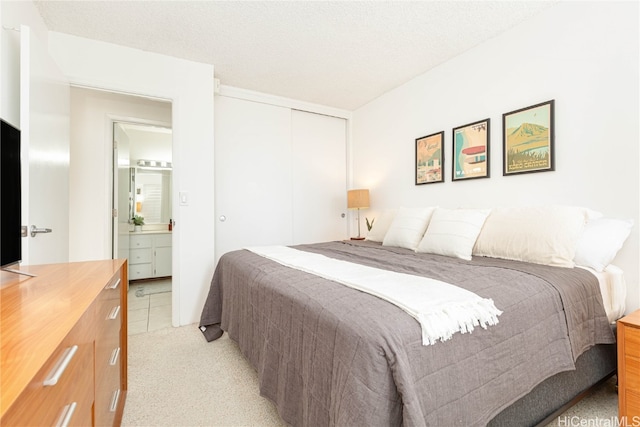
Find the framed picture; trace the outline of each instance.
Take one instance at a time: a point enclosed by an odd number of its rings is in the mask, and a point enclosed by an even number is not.
[[[524,173],[551,171],[555,171],[554,140],[554,100],[549,101],[503,114],[503,176]]]
[[[477,178],[490,178],[489,160],[490,120],[489,118],[479,121],[455,128],[452,130],[453,148],[453,156],[452,179],[454,181]]]
[[[430,135],[415,139],[415,152],[416,168],[415,181],[416,185],[433,183],[444,182],[443,168],[444,162],[444,149],[443,145],[444,137],[444,130]]]

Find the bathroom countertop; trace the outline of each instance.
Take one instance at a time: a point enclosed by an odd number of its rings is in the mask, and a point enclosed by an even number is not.
[[[129,233],[130,235],[134,235],[157,234],[171,234],[172,232],[173,231],[165,230],[144,230],[142,231],[137,231],[139,232],[134,231],[130,231]]]

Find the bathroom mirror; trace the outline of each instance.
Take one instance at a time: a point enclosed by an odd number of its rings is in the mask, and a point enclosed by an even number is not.
[[[172,128],[146,124],[117,122],[114,125],[114,140],[117,141],[119,173],[118,188],[119,208],[120,212],[127,212],[126,216],[119,215],[120,221],[128,226],[132,226],[131,220],[135,215],[143,216],[145,226],[161,224],[167,225],[172,217],[172,203],[171,199],[172,191]]]
[[[171,177],[172,171],[169,169],[160,169],[153,167],[138,167],[130,167],[131,186],[133,197],[131,209],[132,210],[131,217],[138,215],[143,217],[145,224],[168,224],[172,217],[171,210]]]

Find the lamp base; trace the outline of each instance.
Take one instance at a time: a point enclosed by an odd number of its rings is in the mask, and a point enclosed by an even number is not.
[[[352,237],[349,239],[354,240],[365,240],[365,237]]]

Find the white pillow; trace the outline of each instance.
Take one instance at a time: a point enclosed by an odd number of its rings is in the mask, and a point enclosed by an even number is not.
[[[416,249],[426,230],[430,219],[436,207],[420,208],[407,208],[401,207],[394,218],[383,240],[383,246],[390,246],[401,247],[413,250]]]
[[[394,209],[384,211],[379,217],[374,219],[374,222],[372,228],[368,233],[365,240],[377,242],[383,242],[385,236],[398,210]]]
[[[415,252],[427,253],[431,253],[459,258],[467,260],[471,260],[473,247],[485,221],[490,212],[490,209],[447,209],[437,208],[433,214],[426,232]]]
[[[574,259],[576,243],[581,234],[589,214],[588,210],[580,207],[548,206],[550,207],[528,207],[494,208],[486,221],[474,247],[473,254],[479,256],[494,257],[569,268],[574,267]]]
[[[576,265],[593,268],[595,270],[601,272],[612,262],[618,252],[622,247],[629,235],[634,224],[633,220],[625,220],[605,218],[591,220],[587,223],[581,236],[577,242],[575,256],[574,260]]]

